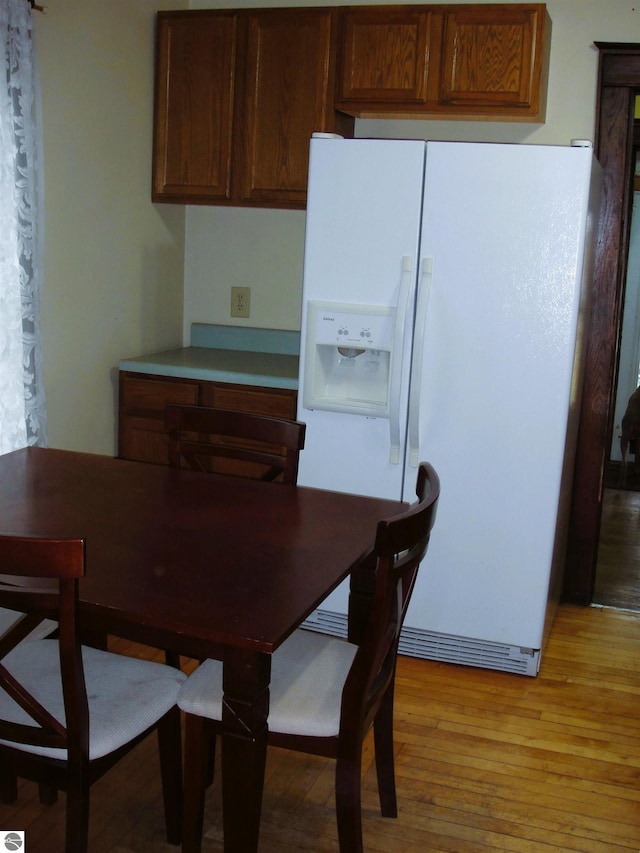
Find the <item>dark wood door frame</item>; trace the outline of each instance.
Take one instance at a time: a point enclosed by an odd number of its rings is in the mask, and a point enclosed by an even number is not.
[[[563,600],[585,605],[591,603],[594,588],[601,514],[604,468],[611,439],[612,419],[627,261],[633,176],[633,139],[635,94],[640,91],[640,44],[595,43],[600,53],[599,64],[595,140],[595,153],[603,169],[603,185],[595,263],[591,317],[588,333],[586,370],[581,411]]]

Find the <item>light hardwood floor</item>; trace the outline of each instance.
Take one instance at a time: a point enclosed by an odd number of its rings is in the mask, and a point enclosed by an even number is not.
[[[606,488],[604,492],[594,596],[594,600],[597,604],[640,611],[640,491]]]
[[[611,853],[640,850],[640,615],[607,609],[561,606],[537,679],[405,658],[399,658],[396,707],[397,774],[400,815],[396,821],[379,817],[371,741],[367,742],[363,781],[364,841],[366,851],[392,853],[480,853],[499,850],[514,853]],[[278,750],[269,751],[261,835],[261,853],[337,851],[331,762]],[[152,742],[137,750],[93,787],[90,833],[92,853],[151,853],[177,850],[164,842],[156,748]],[[63,849],[63,794],[53,807],[40,806],[35,786],[23,782],[16,807],[0,806],[0,829],[27,829],[27,853],[49,853]],[[222,850],[220,784],[219,775],[208,795],[204,851]],[[117,642],[117,649],[130,652],[134,649]]]

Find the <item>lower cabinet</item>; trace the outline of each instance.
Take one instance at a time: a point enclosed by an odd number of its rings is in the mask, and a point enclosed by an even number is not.
[[[118,454],[119,458],[168,465],[168,442],[164,426],[164,408],[170,403],[208,406],[295,419],[297,404],[297,391],[290,389],[272,388],[160,376],[124,371],[119,373]]]

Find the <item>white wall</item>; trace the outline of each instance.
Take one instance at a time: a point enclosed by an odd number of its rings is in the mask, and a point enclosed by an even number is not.
[[[115,368],[121,358],[181,344],[184,248],[184,209],[152,205],[150,199],[153,89],[154,21],[156,9],[186,5],[180,0],[47,0],[48,15],[34,13],[36,43],[41,65],[45,174],[45,241],[43,267],[42,329],[45,385],[50,446],[111,454],[115,451]]]
[[[191,322],[198,321],[292,329],[299,329],[300,302],[305,214],[299,211],[287,212],[198,207],[190,207],[187,212],[184,320],[186,341]],[[480,141],[526,142],[538,144],[568,144],[572,138],[593,138],[598,55],[593,41],[640,42],[640,4],[621,0],[548,0],[547,5],[552,22],[552,38],[549,89],[546,121],[544,125],[497,122],[356,120],[356,136],[371,136]],[[271,6],[320,5],[302,0],[267,0],[243,3],[236,0],[190,0],[190,8],[236,8],[242,6]],[[229,317],[230,287],[237,284],[252,287],[251,317],[248,321]],[[340,0],[336,0],[322,5],[339,5]]]

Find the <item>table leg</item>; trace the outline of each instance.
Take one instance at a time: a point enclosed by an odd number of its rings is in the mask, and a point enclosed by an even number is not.
[[[269,706],[269,688],[271,659],[269,655],[241,649],[230,650],[224,662],[223,675],[224,696],[222,714],[223,733],[222,738],[222,770],[224,847],[225,853],[251,853],[258,850],[258,843],[267,743],[267,721]]]

